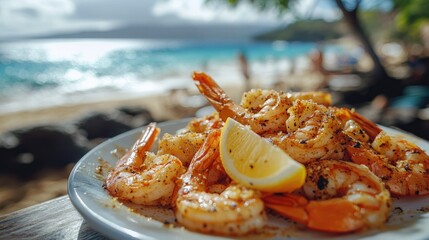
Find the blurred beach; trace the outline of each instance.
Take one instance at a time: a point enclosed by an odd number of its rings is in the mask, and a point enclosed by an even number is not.
[[[322,91],[331,94],[332,106],[348,108],[380,126],[396,129],[405,136],[416,136],[418,141],[429,141],[429,29],[428,6],[419,1],[383,1],[375,4],[370,1],[344,1],[322,2],[311,0],[292,4],[288,1],[208,1],[204,0],[182,1],[89,1],[57,0],[53,1],[0,1],[0,89],[0,215],[15,216],[16,211],[66,195],[70,172],[79,160],[100,144],[128,131],[146,126],[152,122],[158,123],[204,116],[215,111],[207,99],[200,94],[192,79],[193,71],[202,71],[211,76],[234,102],[239,103],[243,94],[251,89],[272,89],[284,92]],[[130,146],[118,146],[126,143],[115,142],[115,149],[109,153],[119,159]],[[387,168],[409,171],[409,166],[391,158]],[[99,165],[94,175],[110,170],[102,156],[98,156]],[[306,130],[306,126],[294,133],[287,127],[287,136],[296,136]],[[346,145],[344,160],[350,160],[352,154]],[[20,232],[27,233],[31,227]]]

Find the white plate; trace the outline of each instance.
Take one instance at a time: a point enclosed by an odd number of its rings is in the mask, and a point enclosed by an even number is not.
[[[142,129],[136,129],[120,135],[101,144],[87,154],[76,164],[69,177],[68,188],[70,199],[75,207],[89,224],[93,228],[102,234],[113,239],[166,239],[170,238],[179,239],[221,239],[219,237],[194,233],[178,227],[173,227],[160,221],[174,222],[174,217],[169,210],[160,210],[155,208],[130,206],[118,203],[103,188],[103,180],[107,173],[108,165],[114,166],[118,158],[112,151],[119,148],[126,148],[132,146]],[[270,217],[269,225],[283,227],[279,229],[269,229],[263,236],[273,236],[268,234],[279,234],[276,238],[299,239],[315,238],[320,239],[354,239],[358,238],[373,239],[429,239],[429,196],[422,197],[394,200],[394,210],[385,227],[353,234],[341,235],[335,235],[311,231],[284,219],[274,217]],[[185,126],[189,119],[167,122],[158,124],[163,133],[174,133]],[[414,142],[427,151],[429,151],[429,143],[416,137],[388,128],[383,128],[390,133],[403,136]]]

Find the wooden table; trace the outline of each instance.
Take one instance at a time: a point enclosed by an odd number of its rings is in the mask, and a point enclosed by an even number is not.
[[[68,196],[64,196],[39,204],[5,215],[0,216],[0,239],[84,239],[107,239],[104,236],[90,228],[87,223],[77,211],[72,204]]]

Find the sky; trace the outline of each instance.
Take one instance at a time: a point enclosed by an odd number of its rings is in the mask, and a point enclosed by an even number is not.
[[[149,24],[154,25],[167,25],[206,24],[206,25],[223,23],[234,24],[260,24],[277,26],[289,24],[295,17],[291,14],[285,14],[280,18],[275,11],[261,13],[248,4],[241,4],[233,10],[222,1],[213,0],[207,4],[205,0],[83,0],[0,0],[0,38],[26,37],[91,30],[103,31],[122,26]],[[339,19],[340,13],[325,1],[311,0],[300,0],[296,6],[296,15],[301,16],[310,15],[315,18],[323,18],[327,20]]]

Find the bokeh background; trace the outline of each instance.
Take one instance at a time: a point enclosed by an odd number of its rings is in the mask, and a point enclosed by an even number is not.
[[[326,91],[332,94],[334,105],[354,108],[372,121],[429,139],[429,79],[428,75],[429,25],[429,0],[320,0],[265,1],[261,0],[165,0],[161,1],[103,0],[0,0],[0,214],[5,214],[65,194],[68,175],[74,164],[88,151],[107,139],[152,121],[158,122],[196,116],[206,113],[208,104],[198,93],[190,77],[193,70],[204,71],[212,75],[234,100],[239,101],[241,94],[251,88],[270,88],[282,91]]]

